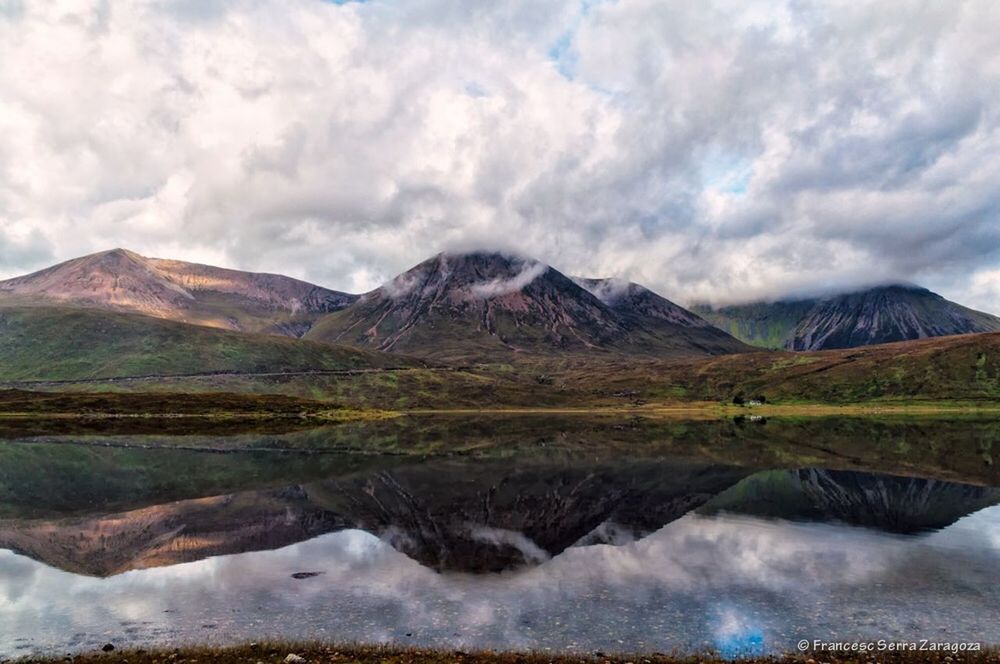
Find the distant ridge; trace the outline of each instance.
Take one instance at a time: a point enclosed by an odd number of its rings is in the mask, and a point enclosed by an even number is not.
[[[950,335],[1000,331],[1000,318],[956,304],[924,288],[906,285],[888,285],[828,297],[772,302],[761,302],[716,308],[705,306],[694,307],[694,311],[721,329],[750,344],[768,348],[795,350],[837,349]]]
[[[613,310],[626,317],[662,321],[684,327],[700,328],[709,327],[710,323],[697,315],[638,284],[619,279],[601,279],[574,277],[573,281],[590,292]]]
[[[544,356],[585,352],[629,354],[647,356],[711,355],[744,351],[747,347],[686,310],[635,284],[618,285],[604,280],[572,279],[538,260],[493,252],[482,251],[457,254],[443,253],[427,260],[341,310],[325,317],[305,336],[309,339],[366,346],[381,350],[454,360],[489,360],[518,355]]]
[[[49,302],[140,313],[160,318],[239,331],[262,332],[287,336],[301,336],[317,317],[349,305],[357,297],[280,275],[252,273],[172,260],[148,258],[124,249],[114,249],[67,261],[31,274],[0,282],[0,299],[13,300],[23,303]]]

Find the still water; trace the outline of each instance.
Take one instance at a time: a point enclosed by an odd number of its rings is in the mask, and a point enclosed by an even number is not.
[[[0,657],[92,649],[107,642],[120,646],[181,643],[232,643],[280,637],[513,650],[693,652],[710,649],[731,656],[792,650],[800,639],[1000,641],[1000,483],[995,482],[983,443],[996,435],[992,425],[969,428],[963,434],[924,424],[902,433],[880,423],[871,458],[846,458],[836,436],[789,445],[796,435],[773,423],[725,443],[729,436],[693,427],[667,434],[613,425],[544,432],[505,424],[500,447],[481,444],[459,454],[429,433],[436,449],[418,454],[360,454],[344,450],[304,455],[301,440],[275,452],[274,435],[258,451],[218,453],[234,442],[211,439],[213,452],[195,449],[208,439],[128,436],[32,436],[0,443]],[[963,440],[949,454],[967,454],[947,464],[906,448],[922,441],[930,449]],[[711,449],[681,441],[719,435]],[[856,422],[840,435],[866,435]],[[826,467],[801,465],[802,460],[824,461]],[[839,448],[818,459],[816,449]]]

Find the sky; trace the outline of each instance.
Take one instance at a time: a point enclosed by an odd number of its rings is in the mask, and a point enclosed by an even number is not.
[[[679,302],[729,303],[903,281],[921,284],[964,304],[1000,314],[1000,29],[1000,4],[992,0],[546,0],[408,0],[329,2],[317,0],[0,0],[0,277],[14,276],[83,254],[120,246],[148,255],[287,274],[340,290],[362,293],[441,250],[496,249],[530,255],[570,275],[631,278]]]

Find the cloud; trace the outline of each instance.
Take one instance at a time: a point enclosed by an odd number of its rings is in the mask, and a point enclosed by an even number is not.
[[[540,564],[550,559],[549,554],[523,533],[505,529],[482,526],[470,523],[466,525],[472,539],[492,546],[499,549],[509,547],[516,549],[527,563]]]
[[[985,311],[1000,312],[1000,269],[985,269],[972,274],[970,278],[971,282],[966,299],[970,305]]]
[[[45,236],[40,229],[26,226],[16,227],[12,225],[9,229],[0,224],[0,265],[10,268],[24,270],[52,260],[53,256],[51,243]]]
[[[535,261],[529,260],[523,262],[518,273],[509,279],[494,279],[489,281],[475,283],[469,286],[469,291],[472,296],[479,299],[489,299],[520,291],[548,270],[548,265]]]
[[[573,281],[579,286],[587,291],[606,304],[612,304],[628,293],[631,283],[624,279],[618,278],[612,278],[593,280],[586,278],[572,277]]]
[[[1000,41],[1000,6],[988,0],[794,3],[660,2],[653,0],[474,3],[434,0],[406,3],[261,0],[253,3],[82,0],[75,3],[19,3],[0,18],[0,239],[8,247],[33,245],[0,255],[0,278],[109,246],[126,246],[147,254],[206,260],[238,268],[287,273],[345,291],[364,292],[443,249],[458,245],[503,246],[576,274],[613,274],[646,285],[677,301],[730,301],[894,279],[923,283],[963,302],[969,274],[995,270],[1000,258]]]

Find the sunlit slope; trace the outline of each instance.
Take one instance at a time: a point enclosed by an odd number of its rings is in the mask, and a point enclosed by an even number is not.
[[[22,277],[0,281],[0,300],[9,303],[47,303],[54,306],[70,305],[146,315],[175,321],[246,332],[256,332],[297,337],[305,333],[318,317],[343,308],[355,300],[355,296],[280,275],[247,272],[173,260],[149,258],[124,249],[114,249],[70,260]]]

